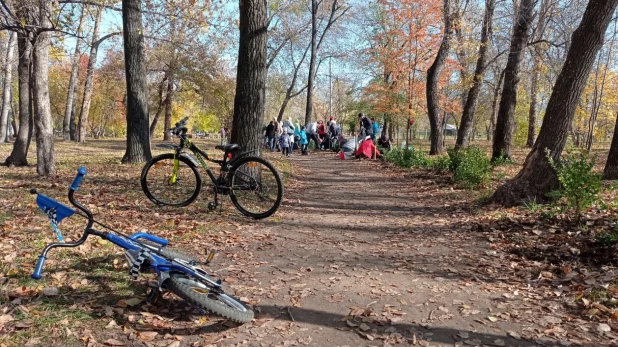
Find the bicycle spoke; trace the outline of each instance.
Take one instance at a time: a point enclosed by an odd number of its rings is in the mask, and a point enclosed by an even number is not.
[[[279,187],[277,178],[273,172],[262,163],[255,161],[250,161],[239,166],[234,173],[232,184],[232,190],[239,206],[243,209],[251,214],[261,214],[267,212],[277,204]]]

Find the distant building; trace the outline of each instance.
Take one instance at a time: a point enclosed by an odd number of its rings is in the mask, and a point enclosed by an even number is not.
[[[446,123],[444,130],[444,135],[447,136],[456,136],[457,134],[457,128],[455,125],[447,124]]]

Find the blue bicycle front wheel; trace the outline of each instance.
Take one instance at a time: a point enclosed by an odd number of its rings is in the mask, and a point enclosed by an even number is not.
[[[212,291],[212,287],[198,279],[182,273],[171,273],[167,285],[169,290],[194,306],[198,307],[222,317],[226,318],[239,323],[246,323],[251,321],[254,317],[254,313],[252,309],[238,299],[228,294],[216,292]]]

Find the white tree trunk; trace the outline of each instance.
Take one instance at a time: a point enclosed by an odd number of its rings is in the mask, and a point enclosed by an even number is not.
[[[100,28],[100,24],[102,16],[102,9],[100,6],[97,10],[93,33],[91,49],[87,68],[86,79],[82,104],[79,121],[77,138],[77,142],[85,142],[88,125],[88,120],[89,112],[93,90],[93,86],[94,72],[99,43],[98,42],[98,37]]]
[[[51,31],[43,31],[38,34],[35,46],[33,48],[33,89],[34,121],[36,129],[37,161],[37,173],[40,175],[51,175],[56,174],[53,129],[53,122],[50,105],[48,78],[49,50],[51,42]],[[50,28],[51,24],[49,18],[52,11],[52,1],[41,2],[39,13],[40,25],[44,28]]]
[[[11,108],[12,69],[14,58],[14,53],[16,41],[16,32],[11,32],[7,47],[6,62],[3,73],[4,75],[4,82],[2,108],[0,114],[0,143],[6,142],[7,138],[9,112]]]

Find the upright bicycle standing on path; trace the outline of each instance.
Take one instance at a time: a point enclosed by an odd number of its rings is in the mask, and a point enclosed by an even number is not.
[[[218,194],[229,195],[234,206],[242,213],[247,216],[258,219],[269,217],[276,212],[281,203],[283,195],[283,183],[277,170],[268,160],[252,155],[255,151],[249,151],[238,154],[239,146],[235,144],[219,145],[214,147],[224,151],[224,156],[222,160],[216,160],[209,157],[207,153],[196,146],[188,137],[186,124],[187,116],[167,131],[180,138],[180,145],[161,144],[157,147],[173,149],[174,153],[167,153],[155,157],[144,166],[141,176],[141,186],[146,196],[157,205],[163,205],[181,207],[189,205],[196,199],[200,192],[202,184],[202,178],[197,169],[200,165],[206,172],[212,182],[214,190],[214,200],[208,204],[209,211],[215,210],[220,204]],[[220,166],[220,173],[217,178],[206,164],[205,160],[212,162]],[[183,150],[188,149],[193,155],[188,153]]]
[[[82,166],[70,187],[68,196],[71,204],[79,209],[83,214],[68,207],[32,189],[30,193],[38,195],[36,201],[39,207],[47,214],[51,221],[59,241],[47,245],[39,257],[34,271],[31,277],[38,280],[42,278],[42,272],[49,251],[54,248],[77,247],[84,243],[90,235],[98,236],[115,244],[126,250],[125,254],[129,267],[129,274],[135,278],[144,270],[154,270],[158,277],[158,286],[151,291],[148,297],[148,302],[156,302],[163,291],[169,290],[191,304],[237,322],[244,323],[251,321],[254,315],[253,311],[239,300],[223,291],[221,280],[213,280],[205,270],[201,269],[197,265],[208,265],[214,256],[214,252],[209,252],[204,262],[200,262],[194,257],[167,247],[168,241],[162,238],[142,232],[128,236],[95,220],[90,210],[75,201],[74,194],[77,190],[87,170]],[[72,243],[65,243],[56,225],[64,218],[69,217],[75,213],[88,219],[87,225],[80,239]],[[95,223],[108,231],[101,231],[93,229]],[[139,240],[144,239],[150,242]]]

